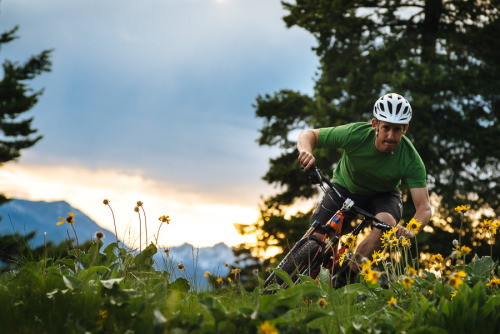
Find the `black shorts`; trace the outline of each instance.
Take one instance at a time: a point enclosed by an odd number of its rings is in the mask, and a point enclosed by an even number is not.
[[[345,188],[337,184],[334,184],[335,188],[341,195],[354,201],[357,206],[374,215],[382,212],[386,212],[390,214],[394,217],[396,222],[399,222],[402,216],[402,198],[399,190],[395,190],[391,192],[377,194],[370,196],[364,196],[352,194]],[[330,190],[325,195],[312,215],[310,220],[310,224],[317,220],[322,225],[326,224],[331,217],[341,208],[344,202],[336,193]],[[352,212],[348,212],[345,216],[342,230],[342,234],[348,233],[352,230],[351,221],[357,216]]]

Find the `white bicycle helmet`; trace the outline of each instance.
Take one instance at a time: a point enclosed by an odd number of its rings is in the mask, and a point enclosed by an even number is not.
[[[404,98],[400,95],[395,93],[389,93],[379,98],[375,103],[373,113],[375,118],[379,120],[397,124],[408,124],[412,116],[412,109],[409,102]]]

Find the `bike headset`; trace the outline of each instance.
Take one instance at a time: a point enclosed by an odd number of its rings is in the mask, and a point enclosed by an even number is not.
[[[377,121],[377,126],[376,135],[378,135],[378,126],[380,120],[385,121],[391,123],[407,125],[412,117],[412,109],[410,104],[405,98],[398,94],[394,93],[389,93],[384,95],[377,100],[374,105],[373,114]]]

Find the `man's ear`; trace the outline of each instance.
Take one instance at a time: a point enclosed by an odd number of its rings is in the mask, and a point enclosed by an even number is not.
[[[407,131],[409,127],[409,124],[405,124],[403,133],[404,135]]]
[[[372,127],[375,132],[376,130],[377,124],[377,120],[376,118],[372,118]]]

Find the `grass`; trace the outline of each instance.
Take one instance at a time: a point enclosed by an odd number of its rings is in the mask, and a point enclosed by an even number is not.
[[[94,240],[88,249],[72,249],[67,256],[60,258],[28,258],[0,276],[0,321],[3,333],[268,333],[466,333],[500,333],[500,275],[498,263],[489,256],[480,258],[466,253],[467,249],[457,243],[451,257],[434,256],[428,267],[413,272],[405,262],[415,263],[408,251],[388,235],[386,251],[377,254],[378,266],[370,261],[364,261],[362,281],[337,290],[331,288],[329,273],[324,269],[316,281],[304,276],[303,283],[285,290],[279,289],[274,294],[263,295],[262,281],[252,289],[244,289],[238,275],[233,275],[231,284],[226,277],[221,283],[216,283],[216,277],[208,274],[206,278],[213,283],[209,288],[201,290],[197,282],[176,275],[176,267],[165,253],[152,242],[137,253],[116,242],[103,249],[101,239]],[[159,251],[164,254],[165,270],[159,270],[152,257]],[[382,287],[380,277],[390,277]],[[276,270],[277,274],[287,279],[286,273]]]

